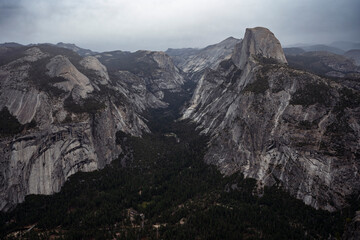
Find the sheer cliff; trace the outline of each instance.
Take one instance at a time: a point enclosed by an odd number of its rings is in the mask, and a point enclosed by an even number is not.
[[[206,68],[216,69],[219,63],[226,58],[231,56],[232,51],[233,52],[235,45],[241,42],[242,40],[230,37],[218,43],[208,46],[202,49],[194,49],[190,48],[180,49],[169,49],[165,52],[174,59],[174,62],[178,68],[182,70],[191,81],[197,82],[201,76],[204,72]]]
[[[27,194],[51,194],[58,191],[69,176],[79,171],[91,171],[102,168],[124,151],[116,142],[116,132],[120,130],[137,137],[149,131],[142,113],[151,108],[165,107],[167,103],[163,101],[162,90],[180,91],[183,79],[169,57],[162,53],[150,52],[133,56],[127,56],[121,61],[151,61],[153,65],[148,65],[148,71],[153,72],[145,77],[142,73],[133,69],[120,69],[124,64],[116,57],[106,60],[104,65],[100,61],[104,58],[100,55],[96,57],[92,56],[82,57],[72,51],[49,45],[39,45],[28,47],[21,47],[10,49],[1,57],[0,76],[0,109],[2,113],[1,120],[9,126],[0,133],[0,210],[8,210],[17,203],[22,202]],[[110,70],[105,65],[111,65]]]
[[[339,81],[328,79],[303,71],[292,69],[288,65],[279,41],[267,28],[253,28],[246,31],[243,41],[235,47],[232,57],[220,63],[216,70],[208,69],[199,81],[191,101],[183,114],[183,119],[190,119],[197,123],[202,132],[212,136],[205,157],[206,162],[218,166],[222,173],[229,175],[239,171],[247,177],[256,178],[260,189],[265,185],[281,185],[293,195],[311,206],[332,211],[346,205],[347,198],[359,193],[360,187],[359,168],[360,124],[360,94],[357,90],[345,86]]]

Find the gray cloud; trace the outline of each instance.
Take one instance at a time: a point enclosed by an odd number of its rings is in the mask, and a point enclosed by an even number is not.
[[[333,41],[343,40],[360,42],[360,17],[358,13],[360,6],[360,1],[356,0],[271,0],[254,0],[250,1],[234,0],[82,0],[75,1],[71,0],[0,0],[0,42],[16,41],[25,44],[43,42],[70,42],[85,47],[100,51],[117,49],[133,51],[139,49],[164,50],[170,47],[202,47],[222,40],[230,36],[242,38],[246,27],[265,26],[272,30],[284,45],[296,43],[329,43]]]

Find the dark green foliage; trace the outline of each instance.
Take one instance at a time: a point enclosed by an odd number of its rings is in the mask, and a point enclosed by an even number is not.
[[[224,80],[223,85],[224,89],[230,82],[232,84],[236,83],[236,82],[241,75],[242,74],[242,70],[237,67],[234,63],[232,59],[228,59],[223,61],[219,64],[220,67],[224,69],[224,71],[228,72],[226,77]]]
[[[300,129],[309,130],[313,128],[313,127],[317,125],[312,122],[305,120],[304,121],[300,121],[298,125],[297,125]]]
[[[220,67],[226,70],[230,69],[234,64],[232,59],[230,58],[231,59],[224,60],[221,62],[219,64]]]
[[[1,110],[0,115],[0,133],[1,135],[12,134],[16,134],[22,131],[23,129],[23,127],[13,115],[9,112],[7,107],[5,107]]]
[[[17,48],[12,48],[5,52],[6,53],[0,54],[0,66],[7,64],[20,58],[25,56],[24,51],[25,49],[26,51],[26,47],[21,47]]]
[[[65,99],[64,104],[64,108],[71,112],[78,113],[91,113],[93,114],[100,110],[105,108],[105,104],[96,99],[92,98],[87,98],[83,100],[83,103],[77,104],[73,99],[71,94],[69,97]]]
[[[323,76],[328,72],[334,70],[329,67],[323,64],[320,57],[319,56],[307,55],[288,55],[286,56],[289,66],[293,68],[307,71]]]
[[[80,55],[73,51],[72,50],[59,47],[49,44],[41,44],[36,46],[37,47],[43,52],[45,52],[51,55],[52,56],[62,55],[66,56],[74,65],[77,61],[78,63],[82,58]],[[27,47],[30,48],[32,47]]]
[[[296,55],[288,55],[286,56],[289,66],[293,68],[302,70],[310,72],[318,75],[327,77],[327,73],[334,71],[339,73],[346,74],[346,77],[351,79],[353,78],[357,79],[356,74],[354,78],[351,74],[356,72],[356,66],[348,59],[343,56],[335,54],[323,52],[307,52],[302,54]],[[338,65],[339,67],[334,66],[334,64]],[[332,77],[332,78],[336,80],[336,77]]]
[[[340,158],[345,158],[352,154],[352,147],[348,143],[357,141],[358,137],[355,131],[351,128],[349,123],[350,117],[347,111],[356,108],[360,105],[360,94],[354,90],[344,87],[339,91],[340,97],[338,101],[333,109],[333,113],[336,115],[335,121],[326,128],[325,135],[330,137],[330,140],[328,144],[321,144],[321,150],[326,154],[332,156],[336,156]]]
[[[309,83],[304,86],[295,92],[290,101],[290,104],[295,105],[302,105],[306,107],[315,104],[322,104],[325,106],[329,106],[331,103],[330,87],[324,83],[323,82],[319,82],[317,83]]]
[[[256,186],[254,179],[244,179],[239,173],[225,178],[215,168],[204,163],[203,159],[207,138],[198,134],[193,125],[183,122],[174,122],[170,121],[161,129],[159,125],[156,133],[139,138],[131,137],[121,132],[117,132],[117,142],[127,149],[131,156],[124,169],[121,157],[102,170],[89,173],[78,173],[72,176],[59,193],[49,196],[27,196],[26,201],[10,213],[0,215],[0,231],[2,235],[35,223],[38,230],[29,232],[35,239],[37,231],[44,234],[49,230],[60,228],[65,239],[112,239],[116,233],[128,239],[135,239],[143,237],[156,238],[156,231],[151,225],[158,223],[167,223],[158,231],[162,239],[304,239],[325,239],[331,234],[342,233],[344,216],[316,210],[291,197],[286,193],[276,187],[266,188],[262,197],[255,196]],[[133,228],[125,210],[130,208],[145,214],[146,221],[144,229]],[[180,139],[179,144],[175,139],[164,136],[165,132],[174,132]],[[137,217],[134,224],[140,224],[141,219]],[[184,219],[185,224],[179,225],[180,219]]]
[[[65,118],[62,122],[63,123],[71,123],[72,121],[71,115],[68,113]]]
[[[67,80],[61,77],[56,77],[52,78],[47,74],[48,70],[47,70],[46,66],[49,62],[51,58],[57,55],[63,55],[67,57],[76,67],[82,71],[84,69],[79,63],[81,57],[76,53],[68,49],[61,48],[53,46],[46,44],[36,45],[42,52],[49,54],[49,56],[38,60],[31,63],[28,79],[26,79],[30,81],[41,91],[43,91],[56,97],[61,96],[66,94],[66,92],[52,85],[55,83],[62,82]],[[5,56],[0,55],[0,65],[6,64],[19,58],[26,56],[25,51],[33,47],[21,47],[14,49],[9,53],[5,54]]]
[[[267,58],[269,57],[264,57],[264,56],[260,54],[254,57],[254,58],[262,64],[279,64],[278,60],[277,60],[274,58],[271,57]]]
[[[48,75],[47,74],[46,64],[50,61],[50,57],[45,57],[47,58],[41,59],[39,60],[33,63],[32,63],[31,67],[29,71],[29,80],[41,91],[43,91],[56,97],[63,95],[67,92],[54,86],[52,85],[59,82],[67,81],[67,80],[61,77],[56,77],[52,78]]]
[[[320,146],[320,150],[325,154],[331,156],[336,156],[339,158],[346,158],[353,154],[352,146],[349,143],[357,141],[358,137],[355,131],[351,127],[350,120],[351,116],[348,111],[355,111],[351,109],[357,108],[360,104],[360,95],[358,91],[344,87],[339,91],[339,96],[338,100],[333,108],[332,112],[335,116],[334,121],[326,127],[325,135],[331,139],[326,143],[322,143]]]
[[[247,85],[246,86],[243,90],[243,92],[253,92],[256,94],[264,94],[269,88],[269,83],[267,77],[259,73],[257,76],[255,81],[254,82]]]
[[[340,91],[340,100],[339,100],[334,108],[334,110],[335,112],[340,114],[340,115],[344,114],[344,110],[347,108],[355,108],[359,106],[360,106],[360,96],[359,92],[356,91],[346,87],[343,87]]]
[[[49,82],[53,83],[57,83],[61,82],[68,81],[68,80],[62,77],[54,77],[49,79],[50,81]]]
[[[200,136],[194,125],[186,122],[174,122],[178,115],[177,110],[186,97],[172,101],[169,108],[156,110],[149,112],[149,125],[153,133],[145,135],[141,138],[132,137],[122,132],[117,132],[116,141],[125,152],[104,169],[88,173],[78,173],[70,177],[60,192],[51,196],[42,196],[30,195],[10,213],[0,215],[0,238],[14,231],[36,223],[36,229],[27,233],[29,238],[36,239],[39,232],[46,238],[52,232],[61,231],[53,235],[69,239],[113,239],[117,237],[123,239],[156,239],[157,231],[153,228],[153,224],[165,224],[158,231],[159,239],[328,239],[330,235],[342,234],[346,218],[352,217],[355,208],[347,211],[343,211],[343,215],[316,210],[295,199],[277,187],[266,188],[261,196],[257,195],[256,180],[246,179],[240,174],[223,177],[214,166],[206,165],[203,160],[208,140],[207,136]],[[127,214],[129,207],[145,215],[144,228],[133,227],[141,225],[141,218],[137,215],[132,223]],[[174,133],[181,141],[177,142],[175,138],[166,136],[165,133]],[[175,95],[166,92],[165,98],[176,99]],[[180,220],[185,221],[181,226]]]
[[[107,53],[115,57],[107,56],[104,53],[99,60],[107,67],[109,72],[121,70],[124,71],[128,71],[135,74],[144,75],[148,76],[158,69],[158,65],[151,57],[146,55],[152,54],[145,51],[138,51],[134,53],[126,52],[116,51],[112,52]]]
[[[4,107],[0,112],[0,136],[3,136],[17,134],[21,132],[25,129],[28,129],[36,127],[36,124],[34,120],[24,125],[20,124],[16,117],[12,116],[7,107]]]

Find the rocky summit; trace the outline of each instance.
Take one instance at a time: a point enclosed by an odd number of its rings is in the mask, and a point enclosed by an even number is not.
[[[289,67],[279,42],[269,30],[264,28],[247,29],[242,43],[237,45],[231,59],[221,62],[216,70],[208,70],[199,81],[188,107],[183,114],[183,119],[190,119],[198,124],[204,134],[212,135],[204,161],[218,166],[225,175],[240,171],[247,177],[256,178],[259,186],[279,184],[285,188],[294,196],[316,208],[321,208],[333,211],[344,206],[348,197],[359,192],[359,147],[360,135],[359,120],[360,100],[358,91],[344,86],[341,83]]]

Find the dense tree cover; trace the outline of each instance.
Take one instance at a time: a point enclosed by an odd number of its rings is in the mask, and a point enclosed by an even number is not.
[[[4,107],[0,112],[0,133],[1,135],[10,134],[15,134],[21,132],[23,127],[22,126],[14,116],[12,116],[7,107]]]
[[[20,124],[17,118],[12,115],[9,111],[7,107],[4,107],[0,112],[0,136],[8,136],[19,133],[26,129],[33,128],[37,125],[35,121],[31,121],[31,122],[24,125]]]
[[[173,122],[177,115],[175,110],[181,105],[174,104],[172,108],[149,112],[150,126],[153,132],[140,138],[131,137],[121,132],[117,132],[117,141],[126,151],[108,166],[101,170],[88,173],[77,173],[67,181],[60,192],[51,196],[30,195],[11,212],[0,215],[0,237],[11,239],[11,233],[34,226],[32,230],[24,234],[23,238],[36,239],[47,239],[54,237],[61,239],[157,239],[230,239],[326,239],[330,236],[341,236],[346,222],[346,218],[350,219],[357,206],[344,210],[340,213],[331,213],[314,209],[293,198],[276,186],[262,190],[257,188],[255,180],[243,178],[241,174],[223,177],[215,167],[203,163],[203,157],[206,150],[207,136],[200,136],[194,125],[187,122]],[[129,208],[138,213],[131,222],[128,213]],[[142,220],[139,213],[145,214],[144,225],[141,228]],[[179,141],[174,136],[178,137]]]

